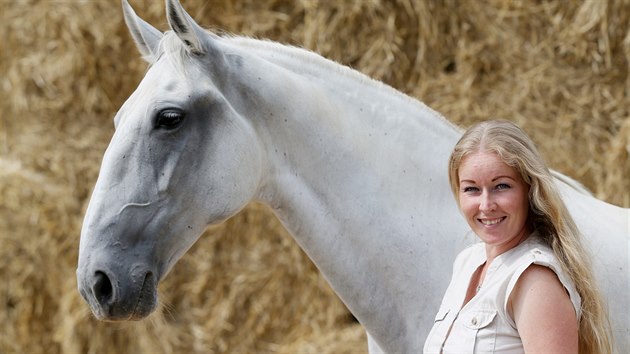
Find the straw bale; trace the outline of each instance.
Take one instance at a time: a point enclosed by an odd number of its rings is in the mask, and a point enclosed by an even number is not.
[[[87,200],[97,176],[100,160],[113,131],[112,117],[138,83],[146,69],[123,23],[119,1],[15,0],[0,3],[0,175],[0,353],[119,353],[222,352],[349,353],[366,351],[364,333],[302,251],[265,207],[254,204],[221,226],[210,228],[160,286],[162,308],[147,320],[137,323],[103,323],[95,321],[77,291],[75,275],[80,228]],[[630,207],[630,135],[628,63],[630,59],[630,5],[624,0],[547,1],[367,0],[326,1],[304,0],[181,0],[197,21],[218,31],[270,39],[309,48],[419,98],[462,127],[487,118],[504,118],[518,122],[531,134],[552,167],[579,180],[601,198],[617,205]],[[144,19],[162,29],[167,29],[162,1],[132,0],[132,4]]]

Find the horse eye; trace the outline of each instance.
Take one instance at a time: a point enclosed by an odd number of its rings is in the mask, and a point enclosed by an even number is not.
[[[156,121],[156,127],[168,130],[174,129],[180,125],[184,118],[184,114],[182,111],[174,109],[167,109],[159,112]]]

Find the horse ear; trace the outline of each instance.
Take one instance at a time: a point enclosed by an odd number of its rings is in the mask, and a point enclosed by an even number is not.
[[[143,20],[138,16],[130,5],[127,0],[122,0],[122,3],[124,19],[130,32],[132,37],[134,40],[144,59],[151,63],[155,61],[157,57],[157,53],[158,45],[163,35],[161,32]]]
[[[185,45],[188,51],[197,55],[202,55],[206,53],[206,51],[200,39],[205,32],[183,8],[178,0],[166,0],[166,9],[168,22],[171,28]]]

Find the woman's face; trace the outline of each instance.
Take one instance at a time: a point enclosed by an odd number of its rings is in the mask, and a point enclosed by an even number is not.
[[[494,247],[500,254],[516,246],[529,235],[530,231],[527,227],[527,222],[529,207],[529,187],[523,180],[517,171],[503,162],[496,153],[480,151],[467,156],[461,162],[459,170],[459,187],[458,196],[460,208],[472,230],[485,242],[487,247]]]

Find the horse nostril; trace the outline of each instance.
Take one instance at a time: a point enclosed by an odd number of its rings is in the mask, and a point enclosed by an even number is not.
[[[109,278],[104,272],[100,271],[96,271],[95,274],[96,281],[95,282],[92,289],[95,296],[98,302],[102,305],[108,303],[111,299],[113,295],[112,283]]]

